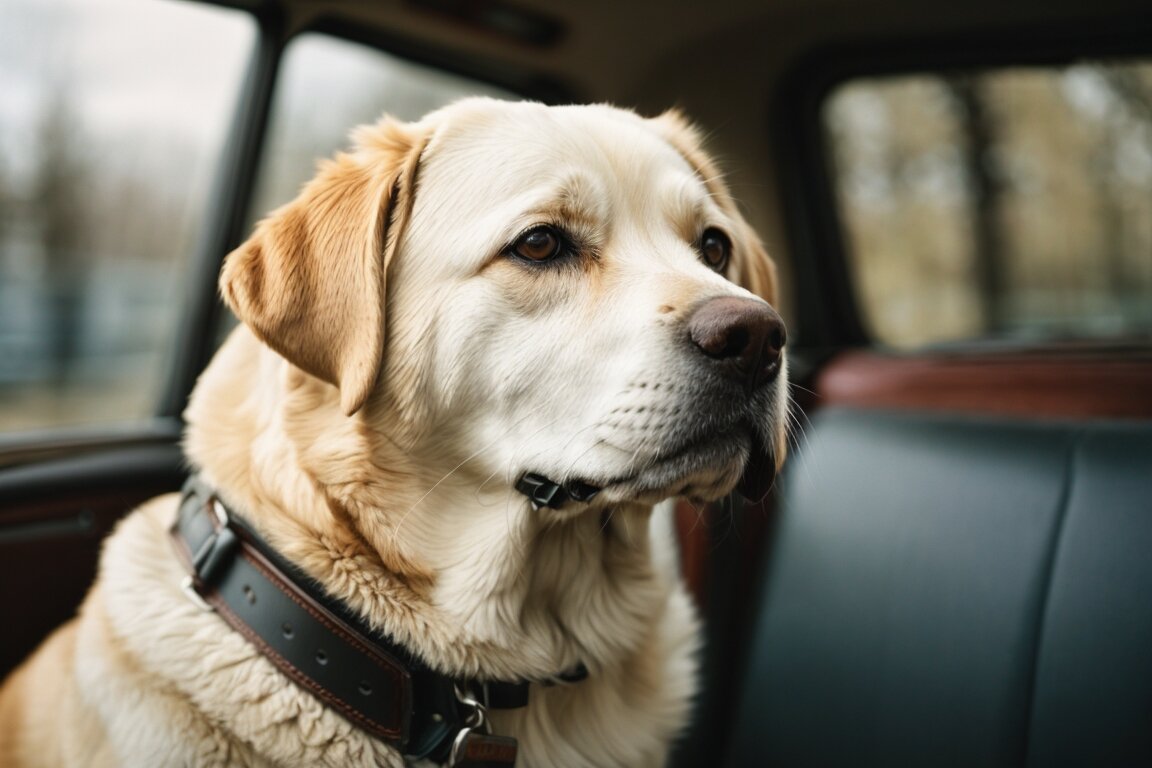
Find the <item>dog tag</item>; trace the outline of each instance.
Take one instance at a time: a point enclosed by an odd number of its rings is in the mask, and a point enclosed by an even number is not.
[[[452,764],[466,768],[498,768],[502,766],[511,766],[515,764],[518,751],[517,739],[503,736],[482,734],[471,731],[464,735],[458,751],[454,750],[456,761]]]

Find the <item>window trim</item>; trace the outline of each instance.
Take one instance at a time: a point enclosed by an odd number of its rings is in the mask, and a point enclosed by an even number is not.
[[[252,196],[283,47],[284,17],[271,6],[265,6],[266,11],[252,15],[257,26],[257,37],[234,111],[232,125],[215,174],[212,198],[215,202],[206,221],[205,232],[187,273],[187,299],[184,306],[165,385],[156,407],[158,417],[179,420],[197,379],[215,351],[215,330],[225,309],[218,295],[218,277],[224,256],[241,242],[245,234],[247,205]]]
[[[146,419],[85,427],[77,426],[0,434],[0,480],[7,476],[1,470],[61,458],[74,457],[94,452],[145,447],[160,449],[180,442],[184,425],[177,419],[162,417]]]
[[[515,94],[525,99],[537,100],[547,104],[570,103],[578,98],[569,84],[541,72],[491,59],[472,56],[449,48],[426,44],[379,27],[371,27],[334,13],[320,15],[310,23],[296,30],[283,42],[285,48],[297,37],[304,34],[322,34],[373,48],[390,56],[418,65],[489,84]]]

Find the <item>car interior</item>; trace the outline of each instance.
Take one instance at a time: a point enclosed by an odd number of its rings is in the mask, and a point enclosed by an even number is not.
[[[386,112],[408,120],[465,95],[620,104],[653,116],[675,106],[701,128],[743,210],[780,269],[793,400],[790,456],[768,499],[676,508],[683,574],[707,624],[697,712],[672,757],[676,766],[1103,766],[1152,765],[1152,144],[1152,5],[1132,0],[918,3],[907,0],[719,0],[712,2],[561,3],[556,0],[13,0],[0,10],[0,136],[0,678],[75,610],[92,579],[102,537],[136,504],[182,486],[181,412],[198,375],[233,321],[216,295],[219,263],[264,213],[291,198],[319,159],[345,145],[349,130]]]

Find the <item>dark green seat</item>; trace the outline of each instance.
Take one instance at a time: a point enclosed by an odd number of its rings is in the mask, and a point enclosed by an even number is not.
[[[1152,425],[1050,424],[832,409],[818,416],[784,482],[781,516],[765,570],[760,612],[728,753],[728,765],[833,766],[969,766],[1152,765]]]

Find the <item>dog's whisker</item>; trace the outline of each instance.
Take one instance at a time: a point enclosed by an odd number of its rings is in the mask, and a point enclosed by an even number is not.
[[[515,429],[526,420],[537,414],[531,411],[509,425],[505,431],[488,443],[464,459],[435,483],[407,510],[401,516],[393,528],[392,534],[394,538],[398,537],[401,527],[411,513],[430,495],[446,481],[471,461],[488,451],[494,446],[501,442]]]
[[[489,506],[483,500],[482,495],[486,486],[495,478],[502,473],[502,468],[497,468],[481,481],[474,492],[473,497],[477,504],[481,506]]]
[[[549,429],[559,422],[561,417],[557,417],[544,423],[537,429],[525,437],[514,450],[510,453],[509,468],[507,476],[509,484],[514,483],[518,478],[514,477],[514,468],[523,449],[523,447],[527,442],[546,430]],[[544,410],[542,406],[537,412]]]
[[[692,509],[695,514],[695,519],[688,533],[694,533],[698,530],[700,526],[706,524],[706,513],[708,506],[707,504],[699,505],[693,503],[690,499],[684,498],[684,502]]]
[[[600,527],[600,532],[603,533],[607,528],[614,516],[615,512],[614,508],[609,508],[607,512],[604,517],[603,522]]]
[[[514,470],[517,455],[522,449],[518,447],[512,451],[506,468],[497,468],[480,483],[474,493],[477,503],[483,505],[481,497],[484,487],[496,477],[502,474],[509,486],[515,483]],[[522,556],[524,552],[523,545],[518,543],[521,537],[515,536],[513,532],[513,516],[518,506],[510,496],[505,506],[505,523],[509,541],[517,548],[516,554]],[[488,447],[505,438],[513,430],[527,419],[539,413],[544,408],[529,413],[511,425],[497,440],[490,443]],[[521,441],[520,447],[541,432],[550,428],[560,421],[558,417],[545,423]],[[400,528],[407,517],[437,486],[433,486],[415,505],[404,514],[394,529],[393,535],[398,535]],[[482,449],[464,461],[443,477],[436,485],[440,485],[469,461],[477,457],[485,449]]]
[[[649,436],[643,439],[638,445],[629,461],[630,472],[638,473],[655,465],[661,458],[659,445],[654,438]],[[641,464],[637,464],[642,453],[648,454],[647,458]]]
[[[574,431],[564,443],[561,448],[562,451],[567,449],[576,439],[588,431],[596,428],[600,423],[599,421],[590,423],[583,427]],[[596,445],[601,444],[602,440],[597,440]]]
[[[807,451],[810,444],[810,432],[811,422],[807,415],[794,399],[790,397],[788,412],[789,417],[787,434],[790,441],[797,451]],[[806,462],[800,462],[803,471],[810,480],[813,476],[814,469]],[[808,429],[803,425],[808,424]]]
[[[809,388],[805,387],[794,381],[789,381],[788,383],[790,387],[804,392],[815,396],[819,396],[817,392]]]
[[[583,460],[588,454],[597,448],[607,443],[606,438],[598,438],[582,452],[571,460],[563,473],[567,475],[571,473],[576,464]]]
[[[801,408],[794,398],[790,395],[786,404],[785,413],[785,419],[786,437],[789,443],[798,450],[805,449],[808,444],[808,440],[811,424],[806,412]]]

